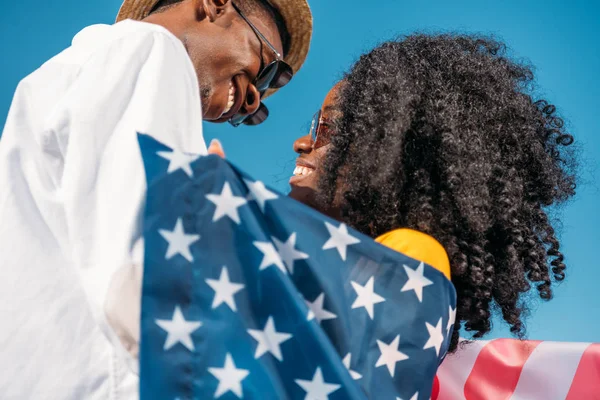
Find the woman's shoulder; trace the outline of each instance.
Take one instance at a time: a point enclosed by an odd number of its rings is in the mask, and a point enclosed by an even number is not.
[[[425,263],[437,269],[441,272],[449,279],[451,279],[449,258],[443,246],[435,239],[431,236],[419,231],[405,228],[401,228],[385,233],[374,240],[383,245],[417,260]]]

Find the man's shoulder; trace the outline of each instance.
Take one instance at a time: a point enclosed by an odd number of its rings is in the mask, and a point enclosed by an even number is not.
[[[187,55],[181,41],[166,29],[158,25],[138,21],[126,20],[112,25],[101,24],[88,26],[75,35],[72,41],[72,45],[52,60],[57,62],[82,65],[95,56],[110,53],[118,62],[119,53],[132,55],[141,52],[152,50],[178,52],[182,57]]]

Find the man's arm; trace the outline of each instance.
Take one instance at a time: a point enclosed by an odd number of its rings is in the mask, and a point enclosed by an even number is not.
[[[144,169],[137,141],[137,132],[151,135],[173,148],[183,151],[205,154],[206,148],[202,136],[202,120],[198,86],[194,70],[182,45],[177,39],[163,32],[142,31],[128,37],[119,39],[106,48],[97,52],[84,64],[78,77],[67,95],[58,102],[51,124],[58,137],[65,139],[64,168],[60,184],[69,239],[70,259],[78,272],[93,314],[110,341],[122,350],[119,336],[123,337],[122,330],[139,330],[139,289],[143,260],[142,221],[146,189]],[[134,322],[133,328],[123,325],[130,317]],[[135,370],[137,363],[129,358],[129,365]]]

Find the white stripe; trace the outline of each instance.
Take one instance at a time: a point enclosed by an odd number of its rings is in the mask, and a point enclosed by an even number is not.
[[[511,400],[564,400],[567,395],[582,355],[590,343],[563,343],[559,342],[543,341],[534,349],[524,366]]]
[[[472,370],[476,360],[481,350],[489,341],[475,341],[462,348],[459,346],[457,351],[453,354],[449,354],[439,368],[437,374],[440,386],[440,390],[438,400],[454,400],[465,399],[464,394],[464,387],[469,376]]]

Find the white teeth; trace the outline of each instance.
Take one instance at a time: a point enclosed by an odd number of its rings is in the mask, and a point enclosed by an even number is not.
[[[293,172],[293,175],[296,176],[305,176],[309,175],[313,173],[313,169],[300,166],[296,166]]]
[[[236,91],[235,87],[231,81],[228,96],[228,102],[225,109],[222,114],[224,114],[230,111],[235,102],[235,95]]]

